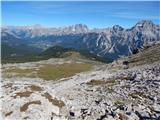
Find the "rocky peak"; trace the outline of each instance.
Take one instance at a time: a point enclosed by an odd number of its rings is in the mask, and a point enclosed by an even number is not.
[[[139,22],[133,27],[133,29],[140,30],[150,30],[156,25],[150,20],[143,20]]]
[[[124,29],[124,28],[118,25],[114,25],[113,28],[114,31],[123,31]]]
[[[44,28],[42,25],[38,24],[34,24],[34,25],[28,27],[35,29]]]
[[[147,25],[152,25],[154,23],[150,20],[143,20],[139,21],[136,25],[136,26],[139,25],[145,26],[144,25],[146,26]]]
[[[76,24],[73,26],[80,28],[87,28],[88,29],[87,25],[83,24]]]
[[[87,25],[83,24],[74,24],[76,25],[72,25],[71,27],[73,31],[82,32],[88,32],[89,29],[88,29]]]

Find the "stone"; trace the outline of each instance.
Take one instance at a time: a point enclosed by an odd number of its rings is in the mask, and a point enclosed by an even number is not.
[[[74,117],[75,115],[75,113],[70,111],[70,113],[69,111],[70,116]]]
[[[129,119],[128,115],[121,113],[119,113],[119,119],[122,120],[129,120]]]

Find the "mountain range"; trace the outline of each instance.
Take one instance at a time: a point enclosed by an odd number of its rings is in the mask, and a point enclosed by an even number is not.
[[[53,28],[48,28],[40,25],[28,26],[2,26],[1,29],[1,37],[2,45],[4,44],[9,46],[13,48],[24,48],[32,50],[39,53],[44,51],[51,47],[56,46],[61,46],[65,48],[73,48],[77,50],[86,50],[86,51],[109,60],[114,60],[120,57],[121,56],[133,54],[134,51],[145,46],[155,44],[160,42],[160,25],[155,25],[152,21],[148,20],[142,20],[137,23],[137,24],[130,28],[126,29],[118,25],[114,25],[112,28],[94,29],[89,29],[86,25],[82,24],[78,24],[65,27]],[[4,50],[5,52],[5,46],[2,51]]]

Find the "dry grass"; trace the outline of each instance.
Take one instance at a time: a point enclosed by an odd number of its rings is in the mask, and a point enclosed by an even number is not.
[[[42,91],[42,88],[36,85],[32,85],[28,87],[32,90],[30,91],[18,92],[14,94],[17,94],[13,97],[16,98],[17,96],[24,97],[28,97],[35,91]]]
[[[31,85],[30,88],[32,91],[42,91],[42,88],[36,85]]]
[[[64,102],[56,99],[55,97],[54,100],[50,94],[46,92],[47,93],[45,93],[41,96],[44,96],[47,100],[48,98],[48,101],[52,103],[54,105],[60,107],[58,108],[63,108],[61,107],[65,106]]]
[[[129,120],[129,117],[127,115],[120,113],[119,114],[119,119],[122,120]]]
[[[92,85],[100,85],[107,84],[111,84],[115,83],[115,80],[104,80],[106,81],[102,80],[92,80],[90,81],[85,84]]]
[[[124,76],[122,77],[118,77],[112,79],[119,80],[133,80],[133,78],[129,76]]]
[[[16,98],[17,96],[24,97],[28,97],[34,92],[28,91],[24,91],[26,92],[17,92],[15,96],[13,97]]]
[[[28,108],[28,106],[32,104],[36,104],[40,105],[42,103],[39,101],[33,101],[31,102],[25,103],[24,105],[20,107],[20,112],[25,112]]]
[[[130,64],[130,66],[134,66],[146,64],[151,64],[149,63],[153,64],[152,63],[160,61],[160,44],[155,45],[151,46],[146,49],[143,50],[137,54],[131,56],[128,60]]]
[[[144,93],[140,92],[136,92],[134,93],[130,93],[129,96],[131,96],[131,97],[136,99],[137,98],[141,97],[146,98],[148,98]]]
[[[40,69],[33,69],[35,68],[28,69],[24,69],[16,68],[7,70],[6,69],[3,73],[4,76],[9,77],[17,76],[20,77],[30,77],[34,78],[38,77],[43,79],[46,80],[55,80],[68,77],[75,75],[76,73],[80,73],[81,72],[90,70],[91,66],[90,64],[82,63],[65,63],[63,64],[55,64],[57,65],[50,64],[46,64],[40,67],[38,68]]]
[[[63,57],[67,57],[68,56],[72,58],[74,58],[79,57],[77,58],[81,57],[80,53],[78,52],[72,51],[68,51],[70,52],[65,52],[63,55]]]
[[[107,80],[94,80],[94,79],[86,83],[86,84],[91,85],[100,85],[107,84],[112,85],[116,83],[116,80],[132,80],[133,78],[126,76],[122,77],[110,78]]]
[[[69,77],[75,75],[75,73],[78,73],[89,70],[91,66],[92,65],[87,64],[83,64],[71,63],[63,63],[65,64],[57,65],[45,65],[43,68],[42,66],[38,72],[37,70],[37,73],[38,77],[42,78],[46,80],[53,80],[63,78]]]
[[[9,116],[14,112],[12,111],[11,111],[7,113],[6,112],[5,117]]]
[[[117,105],[123,105],[124,103],[125,102],[120,99],[117,99],[114,103]]]
[[[11,68],[13,69],[8,69],[2,72],[2,77],[5,76],[3,77],[7,77],[20,76],[18,77],[30,76],[34,73],[31,72],[34,72],[34,69],[25,69],[15,68]]]

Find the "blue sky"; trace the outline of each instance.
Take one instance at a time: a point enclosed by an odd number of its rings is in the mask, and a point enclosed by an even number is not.
[[[142,1],[142,2],[137,1],[131,2],[132,1],[118,2],[109,2],[105,1],[101,2],[96,1],[92,2],[87,2],[83,1],[79,2],[73,1],[75,2],[65,2],[47,1],[49,2],[41,1],[37,2],[29,1],[25,2],[19,1],[15,2],[3,1],[1,5],[2,9],[2,25],[28,25],[39,24],[50,27],[57,27],[66,26],[79,23],[85,24],[89,26],[91,28],[100,28],[111,27],[116,24],[120,25],[123,27],[128,28],[132,26],[137,22],[141,20],[152,20],[155,24],[160,24],[160,2],[146,2]]]

